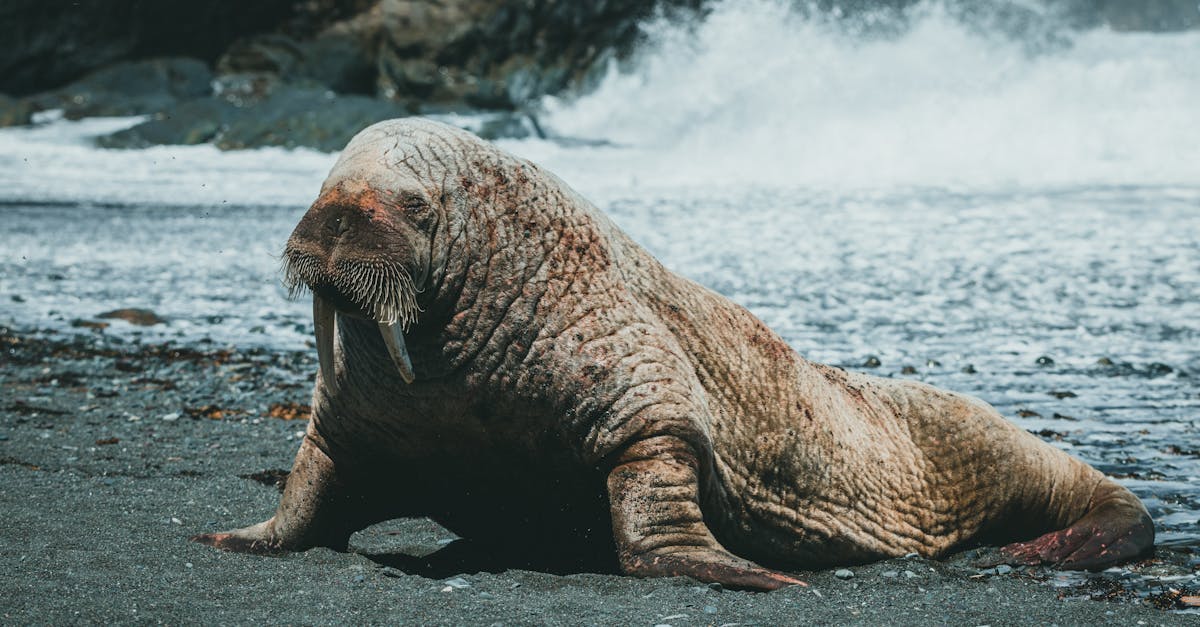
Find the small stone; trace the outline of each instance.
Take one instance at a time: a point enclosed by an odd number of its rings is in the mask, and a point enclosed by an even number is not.
[[[835,571],[834,576],[839,579],[846,580],[853,578],[855,576],[852,570],[842,568]]]
[[[881,366],[882,364],[881,360],[877,356],[871,355],[866,358],[866,359],[862,365],[862,367],[869,368],[876,368]]]
[[[1171,366],[1157,362],[1148,364],[1147,369],[1148,376],[1155,377],[1163,376],[1173,372],[1173,368]]]
[[[1114,364],[1113,360],[1107,357],[1102,357],[1097,360],[1096,364],[1104,366],[1113,366]]]
[[[1013,567],[1006,564],[1002,564],[995,567],[996,574],[1002,575],[1011,573],[1013,571]]]
[[[440,589],[440,591],[444,593],[449,593],[454,591],[454,588],[451,586],[446,586]]]
[[[160,418],[164,421],[171,422],[178,420],[181,415],[177,412],[173,412],[164,415]]]
[[[926,363],[927,368],[928,367],[939,367],[942,365],[938,360],[932,359],[928,359]]]
[[[711,605],[707,605],[703,607],[703,612],[707,614],[716,614],[718,610],[716,606]]]
[[[184,567],[190,569],[194,567],[194,566],[192,563],[188,562],[184,564]]]
[[[1049,366],[1054,365],[1054,361],[1051,357],[1044,355],[1038,357],[1035,361],[1036,364],[1040,366]]]
[[[920,557],[919,553],[913,552],[908,552],[910,553],[906,553],[903,557],[905,559],[919,559]]]
[[[468,581],[461,577],[456,577],[445,581],[446,585],[458,589],[463,589],[468,588],[472,585]]]
[[[9,438],[9,436],[5,434],[0,434],[0,441],[7,441]]]
[[[708,584],[708,589],[719,592],[724,590],[723,585],[718,582],[713,582]]]
[[[361,574],[354,576],[353,581],[356,583],[363,583],[365,580],[365,575]]]
[[[380,571],[384,576],[396,578],[402,577],[405,574],[401,571],[393,567],[385,567]]]
[[[904,573],[905,578],[911,579],[918,578],[917,574],[910,570],[906,570],[902,572]]]
[[[881,577],[888,578],[895,578],[899,576],[899,571],[892,570],[888,571],[885,571],[880,574]]]
[[[910,375],[917,374],[918,372],[916,368],[910,365],[906,365],[901,370],[901,374]]]
[[[171,517],[170,520],[171,524],[182,525],[182,520],[176,517]]]
[[[976,368],[972,364],[968,364],[962,368],[960,372],[967,374],[976,374],[977,372]]]
[[[108,319],[120,319],[139,326],[152,326],[166,322],[154,312],[148,309],[128,308],[124,308],[105,312],[98,315],[97,318]]]
[[[479,593],[478,597],[482,599],[491,599],[495,597],[492,593],[484,591],[484,592]]]

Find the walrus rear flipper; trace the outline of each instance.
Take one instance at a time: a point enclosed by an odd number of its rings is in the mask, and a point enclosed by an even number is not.
[[[783,573],[764,568],[752,562],[735,556],[722,547],[704,523],[699,503],[699,488],[696,457],[691,447],[679,439],[669,436],[657,436],[638,442],[627,448],[608,477],[608,488],[612,510],[613,530],[621,568],[626,574],[645,577],[683,576],[740,589],[771,590],[793,585],[807,586],[805,582]]]
[[[1109,479],[1104,479],[1096,488],[1086,513],[1077,521],[1064,529],[1048,533],[1030,541],[1013,543],[1002,548],[1000,552],[1012,562],[1031,565],[1044,564],[1072,570],[1101,570],[1146,554],[1152,550],[1155,536],[1153,523],[1145,508],[1133,494]]]

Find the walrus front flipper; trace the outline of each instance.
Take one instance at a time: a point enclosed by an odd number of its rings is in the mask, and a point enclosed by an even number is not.
[[[1067,528],[1049,533],[1030,541],[1009,544],[1001,549],[1001,553],[1015,563],[1034,565],[1045,564],[1072,570],[1100,570],[1138,557],[1152,550],[1155,536],[1153,523],[1141,502],[1128,490],[1105,478],[1096,489],[1085,515]]]
[[[190,537],[192,541],[229,551],[262,554],[275,554],[321,546],[344,550],[352,533],[366,524],[357,520],[356,510],[345,496],[332,460],[316,443],[317,436],[311,423],[299,450],[275,515],[266,521],[244,528],[224,532],[200,534]]]
[[[734,556],[721,546],[704,523],[698,500],[697,458],[689,445],[674,437],[660,436],[638,442],[627,448],[608,478],[608,489],[612,510],[613,529],[621,568],[627,574],[646,577],[687,576],[706,582],[715,582],[732,588],[770,590],[792,585],[807,585],[803,581]]]

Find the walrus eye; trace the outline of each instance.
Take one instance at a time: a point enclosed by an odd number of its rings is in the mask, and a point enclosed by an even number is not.
[[[411,220],[420,228],[428,227],[433,215],[433,211],[429,204],[422,199],[418,198],[409,198],[404,201],[401,206],[404,213]]]

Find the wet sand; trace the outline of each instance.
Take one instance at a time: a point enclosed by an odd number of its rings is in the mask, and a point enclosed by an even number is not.
[[[832,570],[801,573],[809,585],[765,594],[724,590],[683,578],[646,580],[601,573],[554,574],[521,569],[423,519],[385,522],[355,535],[347,554],[320,549],[275,558],[224,553],[186,541],[191,534],[254,523],[270,515],[279,497],[273,481],[289,467],[304,425],[313,354],[136,344],[103,334],[20,333],[0,327],[0,616],[5,624],[130,622],[217,623],[561,624],[702,625],[826,623],[909,624],[1196,624],[1197,617],[1157,609],[1180,606],[1179,595],[1164,590],[1140,595],[1093,579],[1089,586],[1053,587],[1054,571],[1018,568],[1003,574],[973,566],[983,550],[965,551],[946,560],[901,559],[850,568],[854,577],[840,580]],[[1155,556],[1130,568],[1135,573],[1192,573],[1192,556],[1161,548]]]

